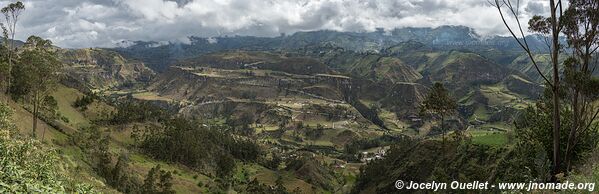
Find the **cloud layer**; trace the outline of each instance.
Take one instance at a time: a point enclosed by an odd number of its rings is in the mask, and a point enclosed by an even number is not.
[[[188,36],[198,36],[207,37],[225,35],[277,36],[283,33],[289,34],[299,31],[306,31],[326,29],[342,31],[373,31],[379,27],[389,29],[404,27],[434,27],[442,25],[462,25],[474,28],[480,34],[486,35],[505,34],[505,30],[497,12],[486,0],[272,0],[24,0],[26,7],[18,27],[20,39],[24,39],[29,35],[35,34],[52,40],[59,46],[72,48],[89,47],[110,47],[123,40],[168,41],[186,42]],[[548,6],[541,0],[522,0],[522,11],[524,18],[533,14],[544,14]],[[7,5],[9,1],[0,1],[1,6]]]

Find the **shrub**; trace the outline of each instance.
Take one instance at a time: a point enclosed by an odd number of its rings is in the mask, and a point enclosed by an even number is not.
[[[13,121],[11,121],[12,111],[9,107],[4,104],[0,104],[0,193],[64,193],[71,192],[84,193],[93,192],[93,188],[89,186],[80,184],[72,183],[64,171],[64,167],[55,151],[47,148],[44,148],[39,141],[33,139],[22,137],[15,133]]]

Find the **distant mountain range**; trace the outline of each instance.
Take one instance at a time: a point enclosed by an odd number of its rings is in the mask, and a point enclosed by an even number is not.
[[[394,126],[399,129],[399,125],[392,122],[393,118],[406,121],[418,112],[418,105],[424,98],[429,86],[435,82],[443,82],[461,104],[459,126],[467,122],[492,121],[511,121],[510,114],[522,108],[530,101],[538,97],[542,90],[540,78],[518,44],[510,37],[482,37],[470,28],[458,26],[445,26],[437,28],[405,28],[387,32],[380,30],[375,32],[365,33],[327,31],[299,32],[289,36],[271,37],[256,37],[244,36],[205,38],[191,37],[190,44],[155,42],[125,42],[121,47],[102,49],[57,49],[60,58],[64,63],[65,85],[84,91],[93,91],[135,88],[142,88],[152,94],[142,99],[168,99],[192,104],[184,112],[197,113],[196,108],[228,101],[243,103],[264,100],[268,102],[278,101],[292,94],[299,97],[345,104],[352,107],[365,119],[383,128]],[[542,72],[548,72],[551,68],[543,51],[539,48],[537,56]],[[395,116],[380,119],[373,111],[379,105]],[[528,44],[540,48],[544,45],[542,37],[529,35]]]
[[[454,50],[471,51],[492,59],[501,64],[511,63],[522,51],[519,46],[513,38],[497,36],[485,37],[477,34],[473,29],[462,26],[442,26],[435,28],[404,28],[387,31],[381,30],[363,33],[355,32],[322,31],[298,32],[292,35],[284,35],[277,37],[232,36],[204,38],[191,36],[190,44],[148,41],[123,42],[113,49],[126,57],[141,60],[154,70],[163,71],[175,61],[192,57],[202,54],[222,51],[233,50],[268,51],[279,50],[294,50],[306,47],[328,45],[358,52],[372,52],[376,53],[403,42],[413,41],[421,43],[435,50],[447,51]],[[530,47],[540,52],[544,52],[547,47],[542,36],[531,35],[527,37]]]

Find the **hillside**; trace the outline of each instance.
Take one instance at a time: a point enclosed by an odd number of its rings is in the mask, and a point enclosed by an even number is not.
[[[318,61],[310,58],[288,57],[274,53],[264,52],[249,52],[240,51],[236,52],[228,52],[216,53],[205,55],[195,58],[184,60],[177,65],[195,67],[208,67],[224,69],[259,69],[284,72],[294,74],[310,75],[313,74],[324,74],[329,73],[328,67]]]
[[[484,171],[498,171],[495,167],[480,167],[485,163],[501,164],[505,150],[487,151],[485,146],[501,148],[511,145],[512,124],[521,112],[538,98],[543,88],[518,69],[511,69],[477,53],[461,51],[441,51],[413,41],[393,46],[379,53],[349,51],[329,44],[295,50],[263,51],[226,51],[200,55],[175,62],[167,69],[155,74],[142,63],[126,58],[115,52],[101,49],[62,50],[60,58],[64,63],[64,79],[53,95],[58,103],[58,119],[42,122],[39,133],[46,129],[45,138],[51,148],[61,150],[72,166],[82,169],[70,175],[83,177],[82,181],[103,192],[125,192],[129,189],[141,189],[148,173],[159,165],[163,172],[171,175],[172,189],[179,193],[266,191],[281,189],[306,193],[338,192],[343,193],[365,193],[391,191],[384,186],[371,184],[382,180],[365,178],[378,169],[391,173],[393,177],[411,173],[409,163],[415,163],[436,166],[451,165],[465,158],[483,157],[487,160],[468,163]],[[438,118],[421,116],[420,106],[434,82],[444,83],[458,102],[458,112],[446,119],[445,125],[452,128],[450,135],[465,133],[471,143],[468,151],[449,146],[457,155],[438,153],[442,134]],[[32,117],[20,104],[13,103],[22,133],[26,134]],[[405,138],[428,138],[409,151],[391,146],[409,142]],[[437,167],[434,171],[411,176],[416,180],[443,175]],[[393,160],[397,153],[410,155],[401,159],[401,164],[386,164],[386,160]],[[75,102],[93,95],[93,101],[79,108]],[[112,181],[120,172],[128,181],[122,183]],[[462,176],[483,178],[491,175],[469,173]],[[105,160],[110,165],[104,166],[97,162]],[[109,150],[105,152],[89,151],[102,149]],[[111,174],[101,169],[118,172]],[[448,164],[432,162],[442,160]],[[390,155],[382,155],[388,149]],[[230,186],[229,181],[239,183]],[[375,163],[367,162],[378,158]]]
[[[530,0],[522,1],[500,0],[299,0],[1,0],[0,37],[0,193],[215,194],[367,194],[383,193],[595,193],[599,175],[599,0]]]
[[[77,182],[93,185],[96,190],[107,192],[115,192],[114,190],[106,187],[101,183],[101,180],[90,171],[89,166],[81,161],[82,159],[77,156],[77,149],[68,143],[69,141],[69,134],[75,133],[76,129],[59,121],[52,122],[52,124],[48,124],[44,120],[38,119],[38,129],[35,133],[41,138],[43,138],[44,145],[42,145],[45,149],[69,154],[61,154],[59,158],[65,166],[60,167],[66,169],[67,178],[76,179]],[[11,100],[7,104],[12,110],[12,120],[19,134],[25,136],[31,135],[31,128],[33,115],[28,110],[24,108],[19,104]],[[64,90],[60,89],[55,95],[60,95]],[[85,169],[87,170],[74,170],[77,168]],[[3,99],[7,98],[2,94]],[[66,116],[66,118],[75,118]]]
[[[137,82],[147,82],[154,76],[154,72],[150,69],[146,67],[143,63],[127,60],[117,53],[112,51],[101,49],[79,49],[75,50],[65,49],[61,49],[58,54],[60,59],[65,65],[63,69],[67,81],[65,83],[77,88],[86,89],[105,89],[125,86],[133,84]]]
[[[432,81],[437,81],[450,82],[457,86],[467,86],[479,83],[494,83],[506,76],[508,70],[497,66],[497,65],[475,54],[469,53],[452,52],[448,53],[444,53],[438,56],[431,58],[432,63],[424,67],[424,74],[429,75],[429,79]]]
[[[385,149],[405,137],[419,137],[440,138],[439,120],[432,118],[420,117],[420,104],[425,98],[432,82],[441,82],[451,89],[453,95],[459,103],[459,112],[447,120],[448,125],[455,129],[467,130],[477,144],[500,146],[507,144],[507,134],[513,128],[511,124],[519,112],[533,101],[542,88],[530,80],[526,75],[473,52],[439,50],[414,41],[410,41],[393,46],[381,52],[357,52],[326,44],[318,46],[272,51],[220,51],[179,60],[140,87],[107,90],[102,94],[111,102],[128,102],[124,106],[135,111],[136,104],[163,109],[168,114],[203,123],[217,123],[236,136],[254,139],[264,152],[257,160],[243,165],[235,165],[235,172],[249,175],[234,175],[235,179],[249,181],[233,190],[248,188],[247,183],[255,178],[258,183],[276,186],[281,183],[286,189],[307,192],[342,190],[347,193],[355,182],[346,179],[356,176],[364,158],[356,153]],[[146,151],[150,158],[171,161],[207,174],[214,173],[219,160],[217,152],[207,153],[212,156],[203,158],[200,166],[174,155]],[[120,136],[116,144],[129,144],[133,140]],[[277,167],[269,166],[271,160],[275,161],[284,158]],[[210,147],[214,145],[201,143],[203,147]],[[153,110],[146,114],[151,117]],[[179,152],[194,151],[184,149]]]
[[[520,112],[538,98],[543,88],[530,79],[522,69],[512,69],[496,58],[489,58],[475,52],[442,49],[412,40],[392,45],[379,51],[357,51],[341,47],[329,42],[298,48],[294,44],[282,49],[273,49],[273,42],[259,42],[264,39],[250,40],[253,51],[235,49],[222,51],[215,46],[213,52],[195,55],[183,50],[157,73],[126,53],[103,49],[57,49],[61,63],[61,82],[52,94],[57,103],[57,117],[42,119],[38,133],[43,135],[48,148],[60,150],[69,163],[80,170],[72,173],[98,190],[106,193],[141,191],[152,173],[167,177],[174,191],[180,193],[225,192],[271,192],[294,191],[302,193],[323,193],[378,192],[379,186],[364,182],[364,168],[372,169],[370,161],[395,158],[396,145],[411,139],[428,139],[412,152],[404,162],[437,165],[419,155],[433,154],[437,160],[446,159],[450,163],[475,154],[482,154],[491,163],[499,161],[493,153],[462,153],[457,155],[437,153],[443,133],[442,126],[451,128],[449,134],[465,134],[472,142],[473,149],[484,149],[488,146],[501,148],[511,145],[512,124]],[[421,106],[434,82],[444,83],[458,104],[458,109],[443,121],[433,116],[422,115]],[[25,135],[32,124],[27,102],[10,102],[16,113],[17,125]],[[366,47],[349,43],[364,38],[356,34],[334,34],[324,39],[347,39],[345,47]],[[445,41],[468,38],[456,33],[442,35]],[[404,174],[407,167],[399,165],[396,170],[385,169],[394,176]],[[423,179],[435,173],[421,173]],[[293,36],[312,36],[312,32]],[[394,151],[388,156],[384,155],[387,150]],[[130,48],[145,50],[138,45]],[[374,33],[365,37],[380,36]],[[165,57],[159,53],[153,57]]]
[[[522,55],[517,58],[510,64],[508,64],[508,67],[519,71],[525,74],[533,79],[533,81],[540,83],[544,80],[542,78],[539,74],[529,57],[525,55]],[[540,54],[535,56],[535,60],[539,66],[539,70],[545,75],[550,75],[552,66],[551,68],[550,61],[551,59],[549,55]]]
[[[260,51],[293,50],[324,44],[334,45],[349,51],[362,52],[376,52],[403,42],[414,41],[422,43],[430,47],[444,51],[455,50],[465,50],[478,53],[490,58],[502,60],[502,64],[507,63],[505,58],[509,60],[520,54],[520,47],[511,38],[496,36],[483,38],[470,28],[462,26],[441,26],[436,28],[399,28],[386,32],[381,30],[373,32],[340,32],[328,30],[318,31],[298,32],[291,35],[272,37],[238,36],[213,37],[209,39],[200,37],[189,37],[190,43],[186,44],[173,42],[163,43],[148,41],[123,41],[121,46],[113,49],[126,57],[142,61],[155,71],[162,71],[167,70],[169,66],[176,64],[174,61],[191,58],[205,54],[234,50]],[[544,41],[541,37],[533,36],[528,36],[529,44],[536,50],[543,51],[545,47]]]

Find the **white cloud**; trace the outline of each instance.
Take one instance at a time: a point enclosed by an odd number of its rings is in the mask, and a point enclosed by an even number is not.
[[[442,25],[462,25],[472,27],[483,35],[506,34],[497,12],[486,0],[271,0],[25,0],[26,8],[19,26],[19,39],[24,39],[29,35],[34,34],[53,40],[57,45],[65,47],[107,47],[114,46],[123,40],[142,40],[186,42],[188,36],[211,37],[225,35],[277,36],[282,33],[291,34],[295,32],[325,29],[344,31],[373,31],[379,27],[390,29],[401,27],[434,27]],[[523,17],[546,12],[546,4],[541,0],[521,0]],[[0,0],[0,5],[4,7],[9,1]],[[508,20],[513,24],[513,19]]]

